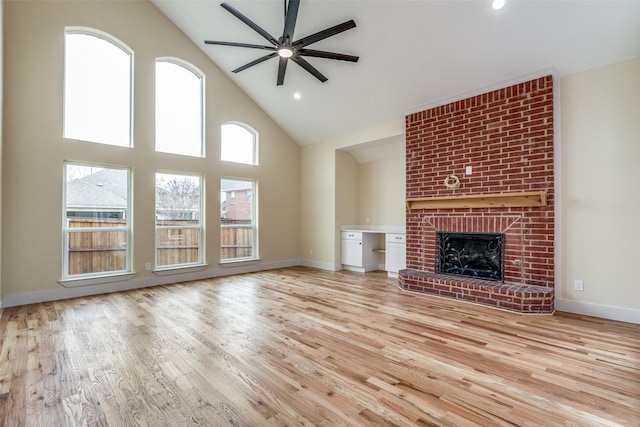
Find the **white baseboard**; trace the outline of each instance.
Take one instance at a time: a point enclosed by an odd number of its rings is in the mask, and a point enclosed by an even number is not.
[[[609,306],[591,303],[560,299],[556,298],[555,303],[556,310],[571,313],[590,316],[612,320],[640,324],[640,310],[636,309]]]
[[[3,301],[5,307],[9,307],[87,296],[142,288],[173,283],[205,279],[245,273],[283,268],[301,265],[300,260],[296,259],[268,263],[245,265],[237,267],[226,267],[217,269],[171,275],[156,276],[111,283],[105,283],[97,285],[67,288],[20,294],[4,296]]]
[[[365,268],[361,267],[350,266],[348,265],[343,265],[342,268],[344,270],[356,272],[360,273],[364,273],[366,272]]]
[[[319,262],[305,259],[302,259],[300,265],[307,267],[317,268],[319,269],[331,271],[338,271],[343,269],[342,265],[340,264],[335,264]]]

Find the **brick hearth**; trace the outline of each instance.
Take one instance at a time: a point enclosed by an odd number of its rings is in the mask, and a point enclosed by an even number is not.
[[[530,285],[502,283],[470,278],[457,277],[415,270],[405,269],[399,277],[399,286],[405,290],[431,294],[439,296],[463,300],[476,303],[494,306],[494,307],[524,313],[553,313],[554,301],[554,288]]]
[[[547,204],[543,206],[434,209],[407,209],[407,269],[399,272],[399,286],[403,289],[465,300],[521,312],[549,313],[554,311],[554,266],[553,81],[551,75],[413,114],[406,117],[406,164],[407,200],[432,197],[546,191]],[[505,283],[435,273],[435,231],[505,233]],[[460,180],[460,188],[452,189],[443,184],[448,175],[456,175]],[[470,166],[473,172],[468,176],[465,169]]]

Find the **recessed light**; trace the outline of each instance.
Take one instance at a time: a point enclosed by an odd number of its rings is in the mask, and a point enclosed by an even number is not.
[[[497,9],[501,9],[505,4],[505,0],[494,0],[492,4],[492,7],[497,10]]]
[[[295,92],[294,91],[293,96],[296,100],[300,100],[301,98],[302,97],[300,92]]]

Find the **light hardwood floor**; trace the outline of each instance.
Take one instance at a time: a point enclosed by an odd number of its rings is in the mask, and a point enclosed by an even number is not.
[[[382,272],[367,273],[331,272],[298,267],[5,309],[0,324],[0,425],[7,426],[145,426],[312,426],[426,425],[431,426],[507,425],[532,426],[640,426],[640,325],[565,314],[547,315],[520,315],[462,302],[403,292]]]

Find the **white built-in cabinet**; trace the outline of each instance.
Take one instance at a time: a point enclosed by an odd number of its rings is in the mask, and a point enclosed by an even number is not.
[[[343,231],[341,234],[341,262],[344,268],[348,270],[363,272],[377,270],[378,268],[378,253],[373,251],[378,248],[378,234],[366,233],[355,231]]]
[[[406,249],[405,233],[393,232],[378,229],[370,230],[343,230],[341,233],[341,262],[344,269],[354,271],[363,272],[377,270],[381,267],[379,264],[379,253],[384,251],[385,257],[385,269],[390,277],[397,277],[399,270],[404,269],[406,264],[405,247]],[[385,241],[383,247],[381,241]]]
[[[389,233],[385,235],[385,264],[388,276],[397,277],[399,270],[406,268],[406,235],[403,233]]]

